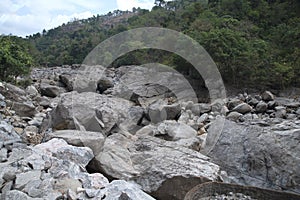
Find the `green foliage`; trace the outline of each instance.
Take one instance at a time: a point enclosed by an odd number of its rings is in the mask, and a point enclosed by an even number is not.
[[[30,44],[24,41],[20,38],[15,37],[11,36],[1,36],[0,39],[0,79],[5,81],[9,81],[14,80],[17,76],[24,75],[28,74],[33,63],[33,59],[30,55]]]
[[[52,66],[66,64],[81,63],[87,54],[102,41],[120,32],[139,27],[163,27],[179,31],[189,35],[203,46],[210,54],[216,63],[226,83],[238,86],[283,88],[291,85],[300,86],[300,0],[294,0],[285,1],[279,0],[177,0],[169,1],[165,0],[156,0],[154,8],[150,11],[134,7],[133,12],[115,10],[105,15],[99,15],[83,20],[74,20],[57,28],[30,36],[29,40],[39,50],[39,54],[33,54],[40,65]],[[168,52],[150,49],[152,50],[139,50],[125,55],[113,62],[113,66],[133,64],[140,64],[157,61],[175,68],[184,74],[195,76],[191,65],[183,59]],[[111,59],[111,55],[107,53],[104,57],[107,61]],[[119,48],[127,48],[125,44]]]

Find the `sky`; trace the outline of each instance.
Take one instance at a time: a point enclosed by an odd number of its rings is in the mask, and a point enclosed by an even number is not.
[[[132,10],[133,7],[138,7],[146,9],[151,9],[154,5],[154,0],[0,0],[0,35],[3,34],[7,35],[10,34],[25,37],[42,31],[43,29],[47,30],[54,28],[75,18],[78,19],[85,19],[98,14],[106,14],[109,12],[117,9],[122,10]]]

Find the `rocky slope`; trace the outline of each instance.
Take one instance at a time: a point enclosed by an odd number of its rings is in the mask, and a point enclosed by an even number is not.
[[[275,96],[269,91],[257,95],[242,94],[223,100],[224,104],[199,103],[193,98],[186,98],[183,94],[191,89],[183,87],[185,84],[168,72],[159,73],[155,83],[144,83],[148,76],[143,68],[135,66],[106,69],[100,66],[91,70],[86,66],[68,66],[33,70],[31,77],[34,83],[24,90],[8,83],[0,83],[0,104],[1,108],[0,129],[0,171],[1,199],[155,199],[183,199],[186,193],[200,183],[218,181],[300,193],[300,100]],[[173,82],[165,77],[174,77]],[[165,87],[171,82],[172,88]]]

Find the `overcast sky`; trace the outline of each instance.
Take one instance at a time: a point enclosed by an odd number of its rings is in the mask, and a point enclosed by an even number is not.
[[[116,9],[125,10],[132,10],[133,7],[139,7],[147,9],[151,9],[154,5],[154,0],[0,0],[0,34],[10,34],[24,37],[35,33],[40,32],[44,29],[48,30],[68,22],[73,18],[84,19],[99,14],[105,14]]]

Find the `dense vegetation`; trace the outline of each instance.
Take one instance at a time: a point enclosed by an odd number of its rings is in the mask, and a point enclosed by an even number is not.
[[[29,73],[30,72],[30,68],[33,64],[33,59],[31,55],[34,54],[34,47],[33,47],[27,42],[20,38],[12,36],[0,36],[0,80],[9,81],[13,81],[20,75],[25,75]]]
[[[100,42],[117,33],[134,28],[147,26],[164,27],[183,32],[196,40],[208,51],[217,64],[226,83],[238,86],[283,88],[289,86],[300,86],[300,2],[296,0],[207,0],[177,0],[171,1],[155,0],[156,6],[150,11],[134,8],[132,12],[123,12],[118,10],[103,16],[98,15],[84,20],[74,20],[57,28],[30,36],[26,39],[37,48],[39,55],[35,56],[35,60],[41,65],[52,66],[66,64],[81,63],[86,55]],[[177,56],[169,53],[155,50],[140,50],[123,56],[112,64],[116,66],[127,64],[138,64],[156,61],[172,66],[185,73],[191,72],[189,63]]]

